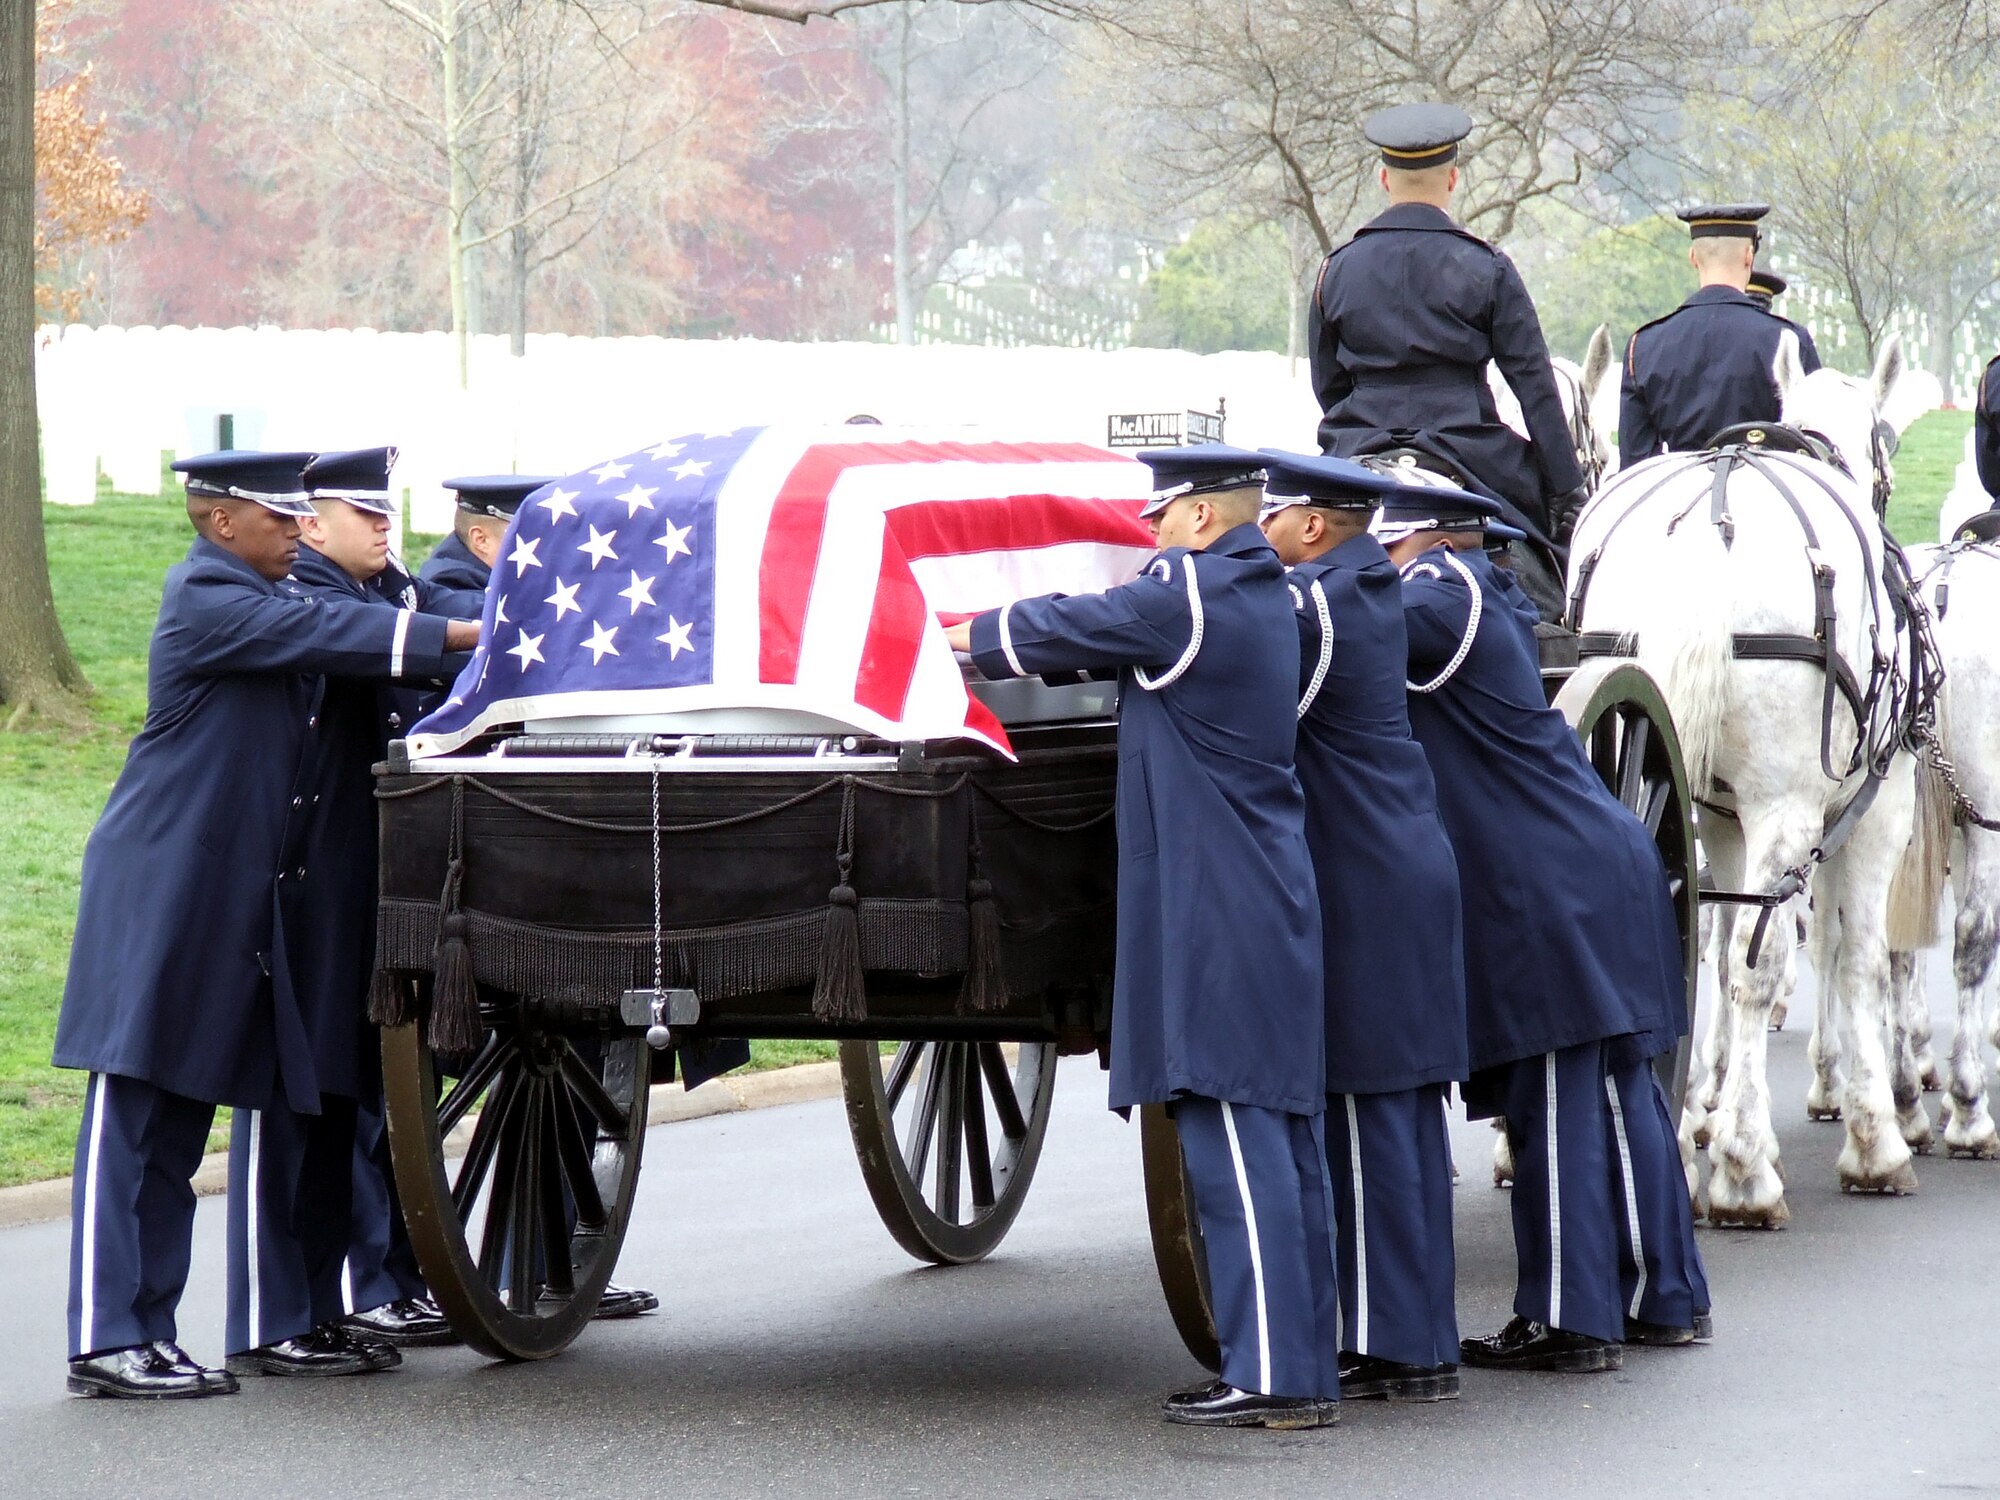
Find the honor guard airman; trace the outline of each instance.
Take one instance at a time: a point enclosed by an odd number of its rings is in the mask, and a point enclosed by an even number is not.
[[[445,481],[444,488],[455,494],[453,534],[444,539],[420,568],[419,579],[450,588],[484,590],[507,529],[519,508],[533,492],[552,482],[552,476],[510,475],[456,477]]]
[[[1678,211],[1691,234],[1690,263],[1701,280],[1698,288],[1676,310],[1639,328],[1628,341],[1621,387],[1619,442],[1621,468],[1663,452],[1697,451],[1726,427],[1747,422],[1778,422],[1781,407],[1773,369],[1780,342],[1789,331],[1797,340],[1802,371],[1809,373],[1821,363],[1809,335],[1752,298],[1748,290],[1768,204],[1698,206]]]
[[[981,614],[947,632],[989,678],[1116,668],[1121,688],[1116,826],[1119,846],[1117,972],[1110,1061],[1112,1107],[1167,1103],[1176,1119],[1205,1245],[1222,1361],[1221,1381],[1168,1399],[1168,1421],[1207,1426],[1317,1427],[1333,1422],[1338,1385],[1335,1292],[1322,1121],[1326,1088],[1320,923],[1295,769],[1298,637],[1281,563],[1256,526],[1265,459],[1217,444],[1140,455],[1153,466],[1156,495],[1145,511],[1163,548],[1137,580],[1101,594],[1033,598]]]
[[[1980,484],[1988,495],[2000,500],[2000,356],[1986,364],[1978,386],[1974,406],[1974,461]]]
[[[1266,452],[1270,467],[1261,527],[1285,564],[1300,635],[1298,765],[1322,917],[1325,990],[1328,1165],[1333,1183],[1341,1321],[1341,1395],[1412,1401],[1454,1399],[1459,1389],[1451,1204],[1453,1171],[1445,1124],[1447,1086],[1468,1075],[1458,872],[1428,762],[1411,735],[1405,688],[1409,650],[1397,571],[1367,525],[1378,503],[1406,486],[1348,460]]]
[[[1508,520],[1529,537],[1514,553],[1520,579],[1550,621],[1559,617],[1564,605],[1560,548],[1587,494],[1533,301],[1509,257],[1454,222],[1448,211],[1457,184],[1459,144],[1473,127],[1470,116],[1453,106],[1409,103],[1369,118],[1364,133],[1381,154],[1380,180],[1391,205],[1326,258],[1309,312],[1308,342],[1314,388],[1324,413],[1318,432],[1322,450],[1345,457],[1410,446],[1440,461],[1465,483],[1501,501]],[[1517,397],[1532,441],[1524,440],[1500,419],[1487,379],[1488,361],[1498,366]]]
[[[301,476],[310,455],[228,452],[179,462],[196,537],[185,560],[169,570],[149,654],[148,716],[85,850],[79,913],[54,1050],[55,1064],[90,1072],[74,1170],[68,1385],[74,1393],[126,1397],[197,1397],[235,1390],[235,1374],[196,1366],[176,1345],[176,1309],[189,1269],[195,1197],[190,1186],[218,1103],[236,1110],[229,1191],[228,1364],[235,1373],[350,1374],[391,1367],[397,1352],[339,1329],[339,1270],[346,1246],[353,1120],[357,996],[318,989],[294,966],[296,949],[316,919],[320,869],[314,840],[323,678],[440,673],[449,655],[477,644],[477,623],[400,617],[354,601],[311,598],[288,581],[302,517],[311,513]]]
[[[1624,1342],[1680,1345],[1706,1336],[1710,1307],[1672,1121],[1650,1059],[1673,1048],[1687,1025],[1682,951],[1663,864],[1645,827],[1607,791],[1562,715],[1546,705],[1533,633],[1534,607],[1484,553],[1497,509],[1481,496],[1436,490],[1388,499],[1377,532],[1402,570],[1402,601],[1409,634],[1409,707],[1413,731],[1429,760],[1461,873],[1470,1076],[1465,1092],[1473,1117],[1503,1116],[1516,1165],[1512,1209],[1518,1266],[1516,1316],[1500,1333],[1462,1342],[1462,1362],[1483,1367],[1587,1372],[1621,1367]]]

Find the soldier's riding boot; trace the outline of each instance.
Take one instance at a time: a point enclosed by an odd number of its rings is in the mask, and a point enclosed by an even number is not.
[[[1501,554],[1498,561],[1510,571],[1521,589],[1535,606],[1543,622],[1551,624],[1560,622],[1566,610],[1567,599],[1563,577],[1554,560],[1534,541],[1515,541]]]

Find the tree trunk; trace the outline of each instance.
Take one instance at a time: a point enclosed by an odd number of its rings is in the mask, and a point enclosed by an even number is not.
[[[1955,303],[1949,284],[1934,287],[1928,299],[1927,318],[1930,333],[1927,366],[1940,383],[1944,401],[1948,404],[1953,403],[1953,353],[1957,323],[1953,316]]]
[[[910,210],[911,136],[909,81],[911,17],[910,7],[904,6],[898,19],[899,31],[892,92],[893,106],[893,274],[897,324],[897,342],[905,346],[914,344],[917,312],[912,261]]]
[[[525,227],[517,224],[511,232],[509,265],[511,314],[510,351],[514,358],[524,357],[527,326],[526,309],[529,281],[529,237]]]
[[[442,48],[443,136],[448,171],[447,263],[453,338],[459,388],[468,387],[468,308],[466,282],[467,265],[464,239],[471,194],[465,162],[464,120],[460,89],[461,41],[456,0],[446,0],[441,9]]]
[[[34,710],[68,723],[82,720],[79,696],[88,686],[67,647],[54,606],[43,530],[34,351],[35,324],[33,234],[35,214],[34,108],[36,0],[0,0],[0,700],[8,726]]]

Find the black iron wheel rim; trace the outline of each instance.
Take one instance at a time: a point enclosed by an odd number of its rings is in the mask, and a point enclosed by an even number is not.
[[[1149,1227],[1159,1281],[1175,1327],[1192,1358],[1211,1371],[1220,1374],[1221,1354],[1212,1309],[1204,1245],[1176,1125],[1166,1105],[1150,1104],[1141,1107],[1141,1145]]]
[[[910,1255],[933,1264],[964,1264],[985,1257],[1001,1242],[1022,1207],[1040,1153],[1052,1101],[1057,1052],[1053,1044],[1021,1043],[1011,1064],[1001,1042],[905,1039],[887,1059],[875,1041],[843,1041],[840,1059],[850,1130],[863,1177],[885,1227]]]
[[[384,1081],[393,1163],[411,1242],[432,1295],[466,1343],[495,1359],[546,1359],[569,1345],[590,1320],[613,1271],[629,1220],[644,1137],[650,1060],[642,1040],[624,1034],[569,1030],[536,1018],[527,1007],[514,1005],[486,1011],[490,1027],[481,1050],[440,1091],[438,1065],[417,1023],[382,1030]],[[468,1121],[463,1153],[446,1157],[453,1130]]]

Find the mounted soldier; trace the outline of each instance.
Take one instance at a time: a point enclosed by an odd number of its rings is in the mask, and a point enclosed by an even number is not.
[[[1378,177],[1391,205],[1330,254],[1320,271],[1309,314],[1308,339],[1314,388],[1323,410],[1318,439],[1324,452],[1350,457],[1400,448],[1415,449],[1469,487],[1498,500],[1509,523],[1526,536],[1512,554],[1517,575],[1546,621],[1562,613],[1562,544],[1587,493],[1535,308],[1509,257],[1454,222],[1448,209],[1459,182],[1458,147],[1473,125],[1465,111],[1441,104],[1408,104],[1369,118],[1363,132],[1383,157]],[[1498,367],[1519,400],[1530,441],[1502,422],[1485,377],[1489,361]]]
[[[1796,340],[1802,372],[1809,373],[1821,363],[1809,335],[1753,298],[1749,290],[1768,204],[1696,206],[1678,212],[1692,236],[1688,259],[1701,284],[1677,309],[1637,329],[1628,343],[1621,393],[1619,444],[1621,468],[1663,452],[1698,451],[1723,429],[1746,422],[1777,423],[1781,406],[1774,371],[1779,346],[1788,333]]]

